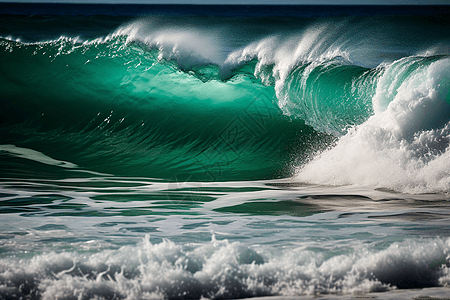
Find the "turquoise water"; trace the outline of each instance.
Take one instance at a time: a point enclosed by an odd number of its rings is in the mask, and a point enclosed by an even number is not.
[[[179,6],[25,5],[1,4],[0,58],[0,299],[229,299],[261,296],[350,298],[356,296],[409,298],[427,295],[446,296],[449,272],[450,102],[450,40],[447,7],[387,7]]]

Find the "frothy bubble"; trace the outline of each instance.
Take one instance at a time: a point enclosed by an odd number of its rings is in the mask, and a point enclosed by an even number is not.
[[[0,260],[0,295],[6,298],[14,296],[47,299],[99,298],[110,299],[194,299],[207,298],[214,299],[277,295],[291,296],[336,293],[340,294],[387,291],[397,288],[414,288],[438,286],[448,284],[449,272],[448,266],[450,245],[449,240],[436,239],[395,243],[383,250],[376,250],[360,245],[348,253],[331,256],[302,248],[281,250],[269,249],[253,249],[237,242],[219,241],[213,238],[210,244],[181,246],[167,240],[153,245],[147,236],[138,246],[126,246],[116,250],[104,250],[94,254],[58,253],[39,254],[31,258],[4,258]]]
[[[339,140],[336,147],[320,155],[311,163],[300,170],[297,180],[325,184],[357,184],[391,188],[401,191],[417,193],[448,191],[450,186],[450,153],[449,149],[450,133],[450,105],[448,100],[449,84],[443,84],[450,76],[450,59],[444,58],[430,63],[426,58],[411,58],[395,62],[387,68],[378,83],[377,90],[373,100],[375,114],[364,123],[355,127]]]

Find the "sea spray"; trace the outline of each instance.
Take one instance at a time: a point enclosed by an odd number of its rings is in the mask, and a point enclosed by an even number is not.
[[[310,164],[299,172],[299,180],[329,184],[367,184],[410,192],[426,192],[447,191],[450,183],[448,173],[449,119],[450,107],[448,96],[450,88],[446,83],[450,75],[448,71],[450,62],[447,57],[415,58],[403,59],[388,66],[379,80],[376,93],[373,98],[375,115],[362,124],[354,128],[345,136],[341,138],[335,147],[319,156]]]

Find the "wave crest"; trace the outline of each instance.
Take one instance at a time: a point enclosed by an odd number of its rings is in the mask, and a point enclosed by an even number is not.
[[[384,73],[379,82],[374,99],[375,114],[364,123],[356,127],[338,141],[336,147],[322,154],[299,172],[298,180],[327,184],[355,184],[372,185],[378,187],[387,187],[406,192],[431,192],[448,191],[450,184],[449,164],[450,160],[449,136],[450,120],[450,104],[448,96],[450,89],[448,82],[450,66],[450,59],[446,57],[435,57],[431,58],[412,58],[393,63]]]

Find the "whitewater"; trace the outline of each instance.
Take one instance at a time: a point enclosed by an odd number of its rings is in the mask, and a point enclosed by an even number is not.
[[[0,299],[226,299],[249,298],[298,299],[346,299],[365,297],[380,299],[450,298],[450,29],[449,6],[227,6],[22,4],[0,3]]]

